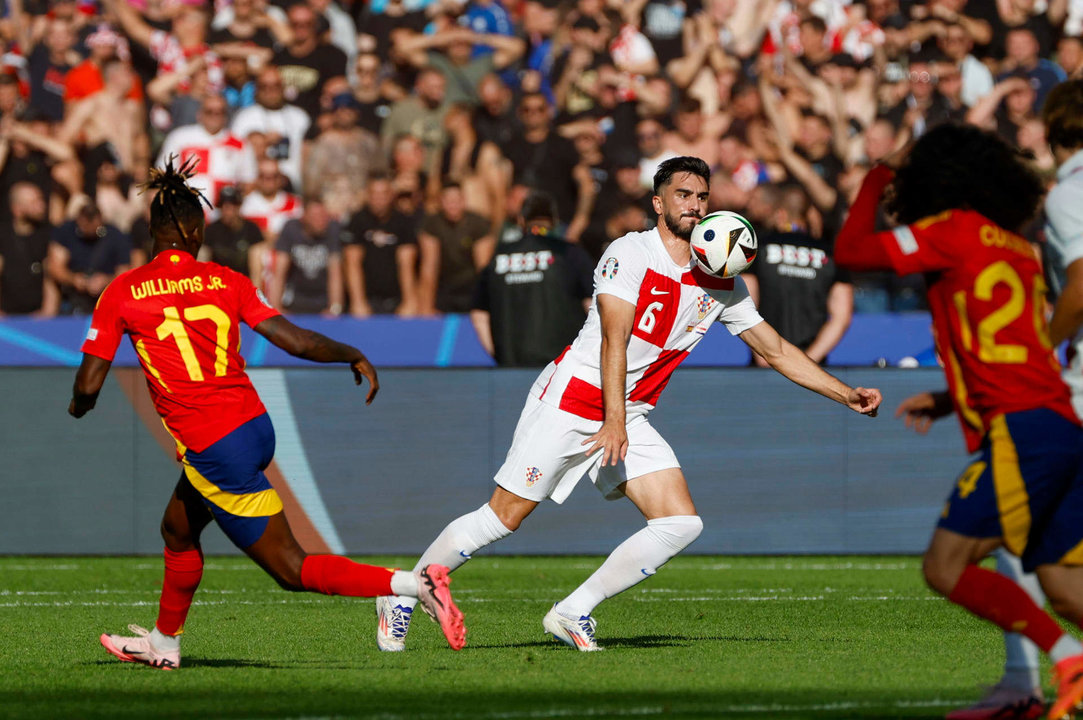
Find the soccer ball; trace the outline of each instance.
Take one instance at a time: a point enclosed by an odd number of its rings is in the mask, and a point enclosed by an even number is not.
[[[748,268],[756,257],[757,251],[757,237],[751,224],[739,214],[728,211],[718,211],[704,217],[693,229],[690,241],[693,256],[701,268],[709,274],[724,278],[734,277]]]

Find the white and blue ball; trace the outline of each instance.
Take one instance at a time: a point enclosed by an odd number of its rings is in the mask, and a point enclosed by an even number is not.
[[[693,256],[701,268],[709,274],[723,278],[731,278],[746,270],[756,258],[758,244],[756,234],[751,224],[741,215],[728,211],[718,211],[705,216],[693,229],[690,241]]]

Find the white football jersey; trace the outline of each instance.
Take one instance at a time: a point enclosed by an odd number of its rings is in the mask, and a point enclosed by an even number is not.
[[[173,129],[165,138],[157,162],[157,167],[164,167],[166,160],[172,155],[179,156],[175,162],[181,164],[196,157],[195,174],[189,181],[190,186],[200,189],[208,200],[216,207],[219,192],[223,187],[254,181],[256,174],[256,159],[251,147],[226,129],[212,135],[198,123]]]
[[[626,406],[628,415],[645,414],[654,407],[673,373],[714,322],[722,322],[734,336],[763,321],[740,278],[722,279],[704,273],[692,261],[682,266],[673,262],[656,228],[649,231],[628,233],[611,244],[594,270],[594,297],[585,324],[574,342],[541,373],[530,392],[541,401],[581,417],[599,421],[604,419],[601,384],[601,325],[597,300],[599,294],[610,294],[636,306],[633,327],[627,351]]]
[[[303,213],[303,206],[298,196],[280,190],[273,198],[268,198],[253,190],[244,199],[240,208],[240,214],[253,222],[263,231],[268,231],[277,238],[285,224],[291,219],[300,218]]]
[[[1083,258],[1083,150],[1072,155],[1057,171],[1058,183],[1048,194],[1045,203],[1047,221],[1045,229],[1047,244],[1049,272],[1053,293],[1058,297],[1064,291],[1067,267],[1075,261]],[[1083,328],[1072,340],[1072,350],[1069,364],[1062,375],[1072,391],[1073,404],[1077,415],[1083,416]]]

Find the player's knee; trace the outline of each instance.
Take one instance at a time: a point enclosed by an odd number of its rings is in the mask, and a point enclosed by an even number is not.
[[[300,569],[295,570],[288,567],[277,568],[269,569],[269,573],[278,585],[283,589],[290,592],[301,592],[306,590],[302,583]]]
[[[930,554],[926,554],[923,559],[922,572],[927,585],[933,590],[945,596],[950,595],[960,574]]]
[[[188,532],[183,531],[167,518],[164,518],[160,526],[160,534],[167,548],[175,552],[183,552],[187,550],[193,549],[195,545],[193,540]]]
[[[1078,624],[1083,618],[1083,603],[1080,598],[1074,597],[1069,593],[1062,592],[1061,588],[1055,588],[1051,590],[1046,589],[1047,598],[1051,607],[1055,613],[1074,624]]]
[[[648,526],[653,533],[676,553],[681,551],[697,539],[703,530],[703,521],[698,515],[687,515],[685,516],[673,516],[658,518],[648,521]]]

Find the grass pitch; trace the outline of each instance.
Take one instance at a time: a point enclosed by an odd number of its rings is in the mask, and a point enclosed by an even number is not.
[[[544,637],[540,622],[548,607],[589,575],[601,558],[482,558],[456,572],[452,588],[467,618],[468,646],[457,654],[447,648],[437,626],[418,611],[406,653],[380,653],[375,646],[373,601],[284,593],[247,558],[210,558],[188,621],[180,671],[164,672],[115,660],[97,644],[100,632],[125,633],[128,622],[153,627],[162,568],[158,558],[0,558],[0,718],[282,718],[351,717],[384,720],[503,720],[588,717],[681,718],[932,718],[979,696],[978,686],[998,678],[1003,655],[998,632],[925,590],[915,558],[745,558],[685,557],[675,559],[654,577],[596,610],[601,653],[579,653]],[[404,565],[406,558],[366,558],[378,564]]]

